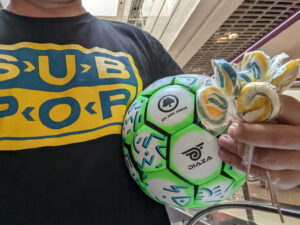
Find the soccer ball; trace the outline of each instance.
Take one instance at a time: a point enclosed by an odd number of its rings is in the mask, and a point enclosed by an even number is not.
[[[203,127],[197,114],[196,105],[196,92],[206,81],[208,77],[199,75],[180,75],[163,78],[153,83],[142,92],[131,105],[126,114],[122,131],[123,143],[123,150],[126,164],[132,177],[144,192],[150,197],[156,201],[171,207],[184,208],[206,207],[217,203],[231,196],[245,181],[245,174],[240,171],[221,161],[218,155],[219,148],[217,138]]]

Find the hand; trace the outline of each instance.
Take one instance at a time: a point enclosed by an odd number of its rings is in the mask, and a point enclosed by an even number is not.
[[[291,97],[282,95],[282,99],[283,109],[281,114],[276,120],[277,124],[266,123],[266,124],[235,123],[231,124],[228,130],[228,135],[222,135],[219,139],[220,150],[219,155],[223,161],[242,171],[246,171],[246,167],[243,165],[242,158],[244,154],[245,144],[253,145],[255,148],[250,174],[261,180],[266,180],[266,170],[270,170],[271,180],[272,184],[279,189],[290,189],[300,184],[300,102]]]

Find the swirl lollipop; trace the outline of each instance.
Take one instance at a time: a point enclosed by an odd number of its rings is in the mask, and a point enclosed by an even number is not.
[[[244,73],[252,75],[253,80],[258,82],[251,82],[245,85],[241,90],[236,103],[237,107],[237,111],[240,117],[243,121],[250,122],[267,122],[275,117],[280,111],[281,107],[281,103],[278,95],[276,91],[272,86],[265,82],[270,78],[270,60],[268,56],[263,52],[259,51],[245,53],[242,63],[241,67]],[[244,165],[247,166],[246,181],[248,181],[253,156],[255,147],[251,145],[246,145],[243,160]]]
[[[212,66],[213,66],[217,84],[224,92],[227,96],[233,96],[234,93],[237,86],[237,75],[235,71],[228,62],[222,59],[218,60],[212,60]]]
[[[228,101],[226,97],[221,90],[216,87],[208,86],[209,87],[204,87],[197,91],[197,112],[202,124],[209,130],[214,133],[218,134],[222,133],[228,124]]]
[[[237,78],[239,89],[237,93],[236,94],[237,98],[242,88],[247,84],[255,81],[254,76],[253,78],[252,74],[247,71],[240,71],[242,72],[237,72]]]
[[[299,61],[293,60],[281,66],[280,65],[283,59],[288,56],[285,54],[281,54],[274,57],[271,64],[269,62],[269,57],[262,52],[256,51],[245,55],[242,64],[242,68],[246,70],[253,75],[254,79],[261,82],[252,82],[244,86],[241,90],[237,102],[237,111],[242,119],[247,122],[267,122],[272,120],[280,113],[281,107],[281,102],[279,96],[280,93],[289,88],[297,76],[299,69]],[[250,169],[255,147],[250,145],[246,145],[243,159],[247,167],[247,173],[246,178],[248,181],[248,176]],[[267,169],[266,172],[272,203],[274,206],[273,195],[278,208],[279,215],[282,223],[284,222],[277,197],[276,192],[273,192],[273,188],[270,179],[270,174]]]
[[[287,58],[286,54],[282,53],[276,56],[271,60],[263,51],[253,51],[245,54],[241,64],[242,71],[235,71],[227,61],[223,60],[212,60],[212,65],[214,69],[217,87],[213,86],[202,88],[198,91],[198,100],[197,104],[198,114],[203,124],[208,130],[212,130],[220,134],[228,126],[229,117],[236,119],[237,112],[239,120],[249,122],[268,122],[274,119],[280,113],[281,105],[279,94],[291,86],[299,71],[299,61],[293,60],[281,66],[283,59]],[[243,161],[247,168],[247,181],[255,146],[246,145]],[[269,171],[266,171],[271,195],[272,205],[273,203],[273,194]],[[278,210],[282,223],[283,219],[276,195],[274,192],[274,198],[278,207]],[[230,113],[231,103],[236,105]]]
[[[242,71],[247,71],[252,74],[255,80],[261,81],[265,81],[269,80],[269,70],[270,58],[264,52],[260,51],[254,51],[252,52],[246,53],[244,56],[241,66]]]
[[[299,73],[299,61],[297,60],[292,60],[283,65],[279,68],[277,73],[271,78],[270,83],[276,86],[277,87],[279,92],[281,93],[289,88],[293,82],[296,78],[298,73]]]
[[[237,103],[237,111],[242,119],[247,122],[266,122],[272,120],[276,116],[277,116],[281,109],[281,104],[279,96],[274,88],[269,84],[265,82],[252,82],[243,87],[238,98]]]

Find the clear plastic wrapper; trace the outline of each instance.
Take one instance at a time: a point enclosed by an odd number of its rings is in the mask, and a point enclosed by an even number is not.
[[[270,82],[272,85],[276,86],[278,93],[281,93],[288,89],[293,83],[299,73],[299,61],[295,60],[291,60],[286,63],[278,68],[274,73],[273,77],[271,77]]]
[[[263,51],[255,51],[251,52],[245,53],[244,57],[242,61],[241,68],[242,71],[247,71],[252,74],[255,80],[258,81],[265,81],[269,80],[270,76],[269,70],[270,66],[270,57],[266,55]]]
[[[227,96],[223,93],[221,89],[215,86],[209,85],[211,86],[204,86],[197,91],[197,100],[196,104],[198,117],[199,117],[203,126],[208,130],[215,135],[221,134],[227,127],[230,120],[228,110],[230,105]],[[209,83],[213,85],[213,82]]]
[[[242,69],[246,69],[248,74],[250,74],[255,77],[256,82],[249,82],[243,86],[243,87],[240,91],[237,103],[237,111],[243,121],[250,122],[269,122],[276,118],[282,110],[281,98],[279,96],[282,92],[290,87],[296,78],[299,71],[299,63],[295,59],[283,64],[283,61],[288,57],[284,52],[273,57],[271,61],[269,57],[264,52],[258,51],[246,53],[242,63]],[[249,151],[245,151],[243,163],[247,166],[248,162],[251,162],[253,152]],[[246,72],[244,70],[240,73]]]
[[[280,113],[282,109],[282,105],[280,95],[284,90],[288,89],[296,78],[299,72],[299,60],[291,60],[284,64],[284,60],[289,57],[284,53],[276,55],[272,59],[262,51],[253,51],[245,54],[241,64],[241,72],[236,64],[231,64],[222,59],[216,60],[212,60],[212,64],[214,71],[214,76],[210,79],[206,80],[207,85],[203,85],[197,92],[197,110],[199,118],[206,129],[217,135],[224,133],[231,121],[236,122],[261,123],[272,122]],[[247,181],[250,173],[251,164],[255,149],[255,145],[245,145],[244,154],[242,158],[243,162],[247,169],[246,177]],[[282,224],[284,221],[280,208],[276,193],[273,187],[270,176],[270,172],[266,170],[267,181],[269,188],[272,204],[277,206]],[[275,178],[276,182],[280,180]]]
[[[214,71],[216,82],[217,86],[222,89],[225,94],[229,97],[234,96],[235,91],[236,93],[237,83],[237,75],[235,71],[230,64],[226,61],[222,59],[218,59],[220,60],[212,60],[212,64]]]
[[[197,96],[198,98],[198,114],[206,128],[215,134],[220,134],[224,131],[231,121],[238,122],[261,123],[269,122],[275,119],[280,113],[282,109],[280,94],[291,86],[299,72],[299,62],[294,60],[284,63],[288,56],[284,53],[276,55],[272,59],[262,51],[253,51],[245,54],[241,64],[241,72],[236,64],[231,64],[222,59],[216,60],[212,60],[212,64],[214,71],[214,77],[206,81],[207,85],[198,90]],[[247,146],[243,160],[245,167],[251,160],[253,155],[254,147]]]
[[[241,72],[237,72],[237,76],[239,87],[238,91],[236,95],[237,96],[239,96],[239,94],[242,88],[249,83],[254,82],[255,80],[251,73],[250,73],[247,71],[239,71]]]
[[[267,122],[273,119],[280,113],[281,109],[281,100],[274,86],[266,82],[251,82],[243,87],[237,100],[237,111],[242,121],[249,122],[257,122],[255,123]]]
[[[232,68],[236,71],[240,71],[240,65],[236,63],[229,63]]]
[[[271,59],[270,66],[270,76],[273,77],[276,72],[277,72],[278,68],[282,66],[284,60],[288,58],[289,56],[285,53],[281,53],[277,55],[276,55]]]
[[[198,116],[200,119],[203,126],[213,134],[216,136],[222,134],[227,128],[230,122],[234,120],[237,114],[236,109],[234,102],[234,94],[236,91],[237,86],[236,75],[235,70],[224,60],[216,60],[212,62],[215,72],[215,76],[209,78],[205,81],[203,86],[197,91],[197,99],[196,104]],[[232,78],[235,81],[231,81]]]
[[[245,54],[241,64],[241,72],[236,64],[231,64],[222,59],[216,60],[212,60],[212,64],[214,71],[214,76],[206,83],[210,85],[205,85],[197,91],[197,111],[203,125],[209,130],[216,135],[222,134],[231,121],[236,122],[261,123],[271,122],[280,114],[282,107],[280,95],[283,91],[288,89],[296,78],[299,72],[299,60],[291,60],[284,64],[284,60],[289,57],[284,53],[278,54],[271,59],[262,51],[253,51]],[[252,159],[254,154],[255,146],[251,145],[246,145],[242,159],[244,164],[247,168],[246,181],[248,181]],[[277,196],[270,177],[270,172],[266,170],[267,181],[269,188],[272,204],[278,206],[278,211],[282,224],[284,222]],[[278,182],[280,178],[274,180]]]

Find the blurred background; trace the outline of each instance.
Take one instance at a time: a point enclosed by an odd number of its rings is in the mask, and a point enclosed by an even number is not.
[[[161,42],[166,49],[183,69],[185,73],[207,74],[212,75],[211,59],[225,59],[230,62],[239,63],[244,52],[259,49],[264,51],[271,57],[279,53],[284,52],[294,59],[300,57],[300,0],[83,0],[84,7],[92,14],[102,19],[122,22],[131,24],[148,32]],[[218,211],[206,216],[200,224],[235,224],[239,225],[246,224],[281,224],[278,216],[270,213],[233,209]],[[238,201],[246,199],[255,202],[266,202],[270,200],[264,183],[259,182],[253,179],[249,186],[242,189],[227,201]],[[279,200],[282,206],[300,211],[300,187],[285,191],[278,191]],[[187,215],[168,208],[171,222],[177,225],[187,222]],[[286,93],[300,100],[300,76]],[[286,218],[286,225],[300,225],[300,220]],[[9,0],[0,0],[0,7],[5,8],[9,4]],[[189,210],[185,212],[193,216],[198,210]]]

